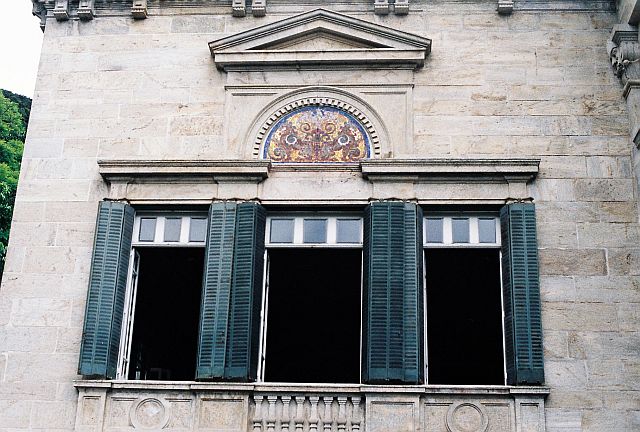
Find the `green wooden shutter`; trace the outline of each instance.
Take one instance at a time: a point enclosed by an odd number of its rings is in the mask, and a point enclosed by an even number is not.
[[[399,202],[375,202],[365,209],[363,253],[364,258],[363,287],[363,382],[368,383],[403,383],[414,384],[423,382],[423,303],[422,252],[422,211],[416,204]]]
[[[86,377],[101,378],[114,378],[116,373],[128,271],[130,257],[133,226],[135,212],[131,206],[120,202],[101,202],[99,206],[85,315],[84,327],[81,344],[79,367],[78,373]]]
[[[256,203],[247,202],[238,204],[236,219],[236,232],[233,263],[232,291],[227,354],[225,373],[225,378],[246,381],[255,381],[257,374],[258,359],[260,340],[260,317],[262,302],[262,297],[264,265],[264,250],[266,215],[263,207]]]
[[[231,293],[231,283],[233,260],[233,249],[235,237],[235,223],[237,203],[220,202],[211,204],[209,211],[209,220],[202,293],[197,367],[196,378],[201,379],[224,378],[225,361]]]
[[[260,316],[264,259],[265,212],[262,206],[255,203],[225,203],[213,203],[210,208],[209,226],[203,287],[198,355],[197,379],[226,379],[242,381],[256,380],[258,357]]]
[[[510,385],[525,384],[540,384],[544,382],[543,348],[542,341],[541,308],[535,214],[535,206],[531,203],[514,203],[502,207],[500,215],[501,220],[503,287],[505,318],[505,331],[507,374],[507,380]]]

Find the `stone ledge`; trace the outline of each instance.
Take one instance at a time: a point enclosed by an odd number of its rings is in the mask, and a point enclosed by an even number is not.
[[[98,160],[99,172],[107,182],[125,178],[135,179],[144,178],[148,179],[173,177],[182,178],[204,177],[211,178],[215,181],[234,180],[243,180],[249,182],[259,182],[267,178],[271,167],[271,162],[266,160],[148,160],[137,159],[133,160]]]
[[[191,391],[260,392],[321,393],[370,393],[401,394],[474,395],[510,395],[540,397],[546,397],[550,392],[550,388],[545,386],[510,386],[488,385],[452,386],[440,385],[376,385],[354,384],[308,384],[286,383],[233,383],[186,381],[155,381],[117,380],[75,380],[73,383],[76,388],[84,388],[157,391]]]
[[[361,162],[362,176],[372,181],[385,181],[410,180],[426,182],[431,181],[481,181],[528,182],[536,176],[539,170],[540,159],[526,158],[494,159],[448,159],[372,159]]]

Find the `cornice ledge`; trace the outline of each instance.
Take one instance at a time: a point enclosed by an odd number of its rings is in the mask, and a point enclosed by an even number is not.
[[[448,159],[432,158],[434,159],[373,159],[360,162],[363,177],[371,181],[382,180],[395,180],[409,177],[421,181],[468,178],[497,178],[506,181],[529,181],[535,177],[539,170],[540,159],[529,158],[475,159]]]
[[[104,179],[109,182],[119,179],[149,179],[170,177],[175,178],[212,177],[214,181],[226,180],[251,181],[260,182],[268,177],[272,162],[265,160],[151,160],[136,159],[132,160],[98,160],[99,172]]]

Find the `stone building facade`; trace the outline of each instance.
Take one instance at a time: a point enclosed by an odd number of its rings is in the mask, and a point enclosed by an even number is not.
[[[474,431],[635,431],[640,429],[640,281],[638,52],[639,5],[635,1],[581,0],[376,1],[32,0],[45,34],[0,297],[0,431],[123,431],[132,429],[182,431]],[[309,274],[308,280],[292,288],[286,282]],[[172,327],[180,333],[168,342]],[[169,360],[149,360],[177,353]]]

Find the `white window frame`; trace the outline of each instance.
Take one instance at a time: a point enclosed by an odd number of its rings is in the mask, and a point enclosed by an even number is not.
[[[257,376],[257,382],[265,382],[264,376],[266,363],[267,329],[269,282],[269,272],[270,266],[269,249],[303,248],[310,249],[363,249],[363,219],[362,212],[336,211],[334,212],[273,212],[266,218],[264,267],[260,335],[259,357]],[[305,219],[327,219],[327,243],[303,243],[303,224]],[[292,243],[274,243],[270,242],[271,224],[272,219],[294,219],[294,235]],[[356,243],[337,243],[337,219],[360,220],[360,241]],[[363,260],[361,255],[361,262],[360,273],[361,277],[360,294],[360,345],[359,350],[360,354],[359,383],[362,383],[362,317],[363,287],[362,283],[363,265]]]
[[[131,348],[134,325],[137,294],[137,288],[139,276],[140,255],[138,249],[152,247],[160,247],[183,248],[195,247],[204,248],[206,244],[206,227],[205,229],[205,241],[189,242],[189,231],[191,219],[205,219],[208,225],[208,216],[206,212],[167,211],[148,212],[142,211],[135,214],[130,255],[130,262],[128,271],[123,318],[121,329],[119,355],[116,376],[116,380],[127,380],[129,375],[131,363]],[[164,227],[166,218],[182,218],[180,240],[175,242],[164,242]],[[140,227],[141,218],[156,218],[154,241],[139,241]]]
[[[506,353],[505,328],[504,321],[505,316],[504,303],[504,291],[502,275],[501,227],[499,215],[495,212],[430,212],[425,210],[423,221],[423,251],[422,255],[423,271],[424,349],[424,367],[425,385],[429,385],[428,362],[428,337],[427,304],[426,263],[424,249],[454,249],[463,248],[486,249],[499,249],[499,268],[501,315],[502,337],[503,377],[503,385],[507,386]],[[469,243],[453,243],[452,222],[453,218],[469,218]],[[443,243],[427,243],[427,231],[426,220],[432,218],[443,218]],[[479,243],[479,236],[478,219],[494,218],[495,222],[495,243]]]

